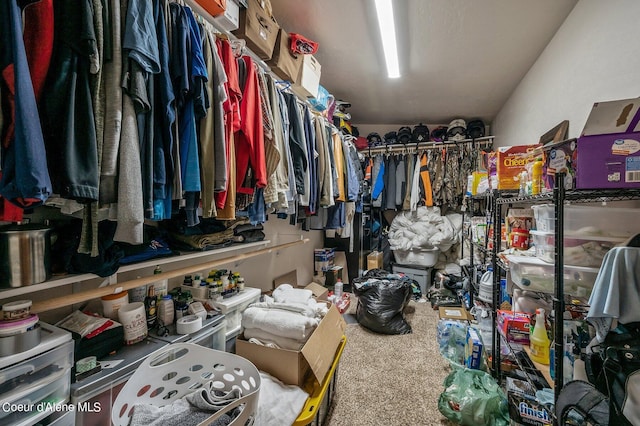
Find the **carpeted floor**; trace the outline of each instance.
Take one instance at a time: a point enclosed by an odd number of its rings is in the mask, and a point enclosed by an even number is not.
[[[448,363],[439,355],[436,339],[436,327],[439,312],[432,310],[429,303],[410,302],[405,311],[405,317],[412,327],[414,333],[405,335],[384,335],[373,333],[353,322],[357,301],[352,296],[352,304],[346,316],[348,324],[346,329],[347,343],[340,362],[334,400],[329,415],[328,426],[405,425],[453,425],[439,413],[437,406],[438,397],[443,390],[443,381],[450,370]]]

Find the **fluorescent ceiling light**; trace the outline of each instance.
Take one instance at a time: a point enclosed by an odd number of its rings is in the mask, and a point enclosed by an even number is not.
[[[392,0],[375,0],[376,9],[380,33],[382,42],[386,65],[389,78],[399,78],[400,74],[397,49],[395,28],[393,11]]]

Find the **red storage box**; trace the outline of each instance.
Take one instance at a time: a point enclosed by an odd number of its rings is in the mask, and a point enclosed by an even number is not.
[[[212,16],[216,16],[221,14],[225,12],[226,8],[226,0],[195,0],[201,6]]]

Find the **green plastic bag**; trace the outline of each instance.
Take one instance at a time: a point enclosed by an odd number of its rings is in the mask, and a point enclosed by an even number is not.
[[[446,418],[463,426],[508,426],[509,420],[507,399],[501,389],[489,374],[480,370],[465,369],[454,369],[447,377],[444,382],[445,389],[440,395],[438,405],[439,410]]]

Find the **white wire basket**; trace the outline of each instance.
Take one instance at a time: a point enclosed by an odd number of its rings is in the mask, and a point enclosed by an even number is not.
[[[129,425],[135,404],[148,404],[160,407],[170,404],[176,400],[201,388],[208,382],[212,382],[213,389],[221,391],[229,391],[235,388],[240,390],[242,396],[210,416],[202,425],[209,424],[236,407],[243,407],[241,412],[229,425],[252,425],[258,408],[258,400],[260,385],[260,377],[257,368],[245,358],[225,352],[207,348],[191,343],[174,343],[152,354],[144,360],[119,393],[113,405],[111,416],[112,424],[116,426]]]

